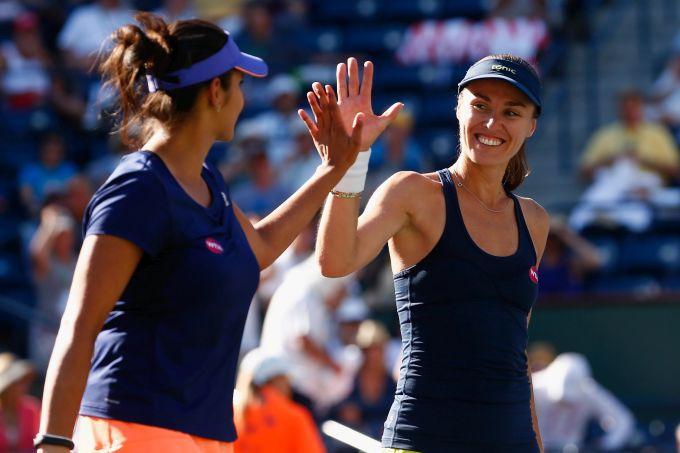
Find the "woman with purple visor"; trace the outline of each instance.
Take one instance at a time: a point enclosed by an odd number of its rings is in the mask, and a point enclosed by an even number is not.
[[[266,77],[268,67],[261,59],[241,52],[229,34],[208,22],[196,20],[179,21],[169,25],[158,17],[144,12],[136,17],[140,25],[121,26],[113,35],[113,46],[100,68],[106,82],[118,92],[122,116],[120,135],[138,151],[126,155],[104,185],[93,195],[83,220],[84,239],[66,308],[46,378],[41,425],[34,444],[41,452],[67,452],[76,444],[79,451],[158,452],[231,452],[236,435],[233,420],[232,397],[239,348],[248,308],[258,284],[260,270],[270,265],[313,218],[327,195],[354,162],[359,151],[363,115],[358,113],[351,129],[333,128],[332,111],[318,115],[315,135],[326,146],[320,147],[321,160],[314,175],[273,213],[253,225],[238,208],[217,169],[204,160],[215,140],[231,140],[244,100],[240,85],[244,76]],[[75,439],[71,439],[78,418]]]

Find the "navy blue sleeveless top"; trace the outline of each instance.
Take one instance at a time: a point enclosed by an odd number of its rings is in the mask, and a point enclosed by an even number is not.
[[[259,281],[259,266],[234,212],[228,189],[218,171],[208,163],[203,166],[202,176],[211,191],[212,201],[208,208],[198,204],[182,189],[159,156],[146,150],[126,155],[109,179],[93,196],[84,219],[84,233],[113,235],[137,244],[145,252],[129,282],[107,318],[95,342],[92,363],[80,410],[81,414],[166,428],[206,438],[230,442],[236,438],[232,409],[232,398],[241,339],[249,306]]]
[[[538,452],[530,411],[530,385],[527,373],[527,317],[537,295],[536,253],[517,198],[511,193],[519,235],[518,248],[513,255],[501,257],[488,254],[476,245],[465,228],[454,184],[447,168],[438,172],[443,185],[446,212],[444,232],[433,250],[420,262],[394,275],[396,301],[402,336],[402,360],[395,398],[386,422],[382,442],[384,447],[414,450],[427,453],[448,452]]]

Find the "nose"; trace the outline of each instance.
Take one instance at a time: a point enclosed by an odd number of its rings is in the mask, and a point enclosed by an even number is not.
[[[495,128],[496,127],[498,127],[499,123],[496,113],[491,113],[488,117],[484,123],[487,128],[487,129],[491,130]]]

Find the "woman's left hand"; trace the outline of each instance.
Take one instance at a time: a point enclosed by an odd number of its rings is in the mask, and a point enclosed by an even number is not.
[[[355,161],[358,153],[361,149],[364,121],[364,113],[355,113],[348,128],[343,125],[343,118],[334,91],[330,85],[326,85],[325,90],[323,87],[307,94],[307,99],[314,115],[315,121],[302,109],[298,110],[298,114],[307,126],[324,165],[340,170],[343,174]]]

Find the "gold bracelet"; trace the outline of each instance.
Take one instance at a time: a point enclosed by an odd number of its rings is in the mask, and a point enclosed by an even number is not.
[[[332,189],[330,193],[334,196],[338,198],[356,198],[361,196],[361,192],[345,192],[333,190]]]

